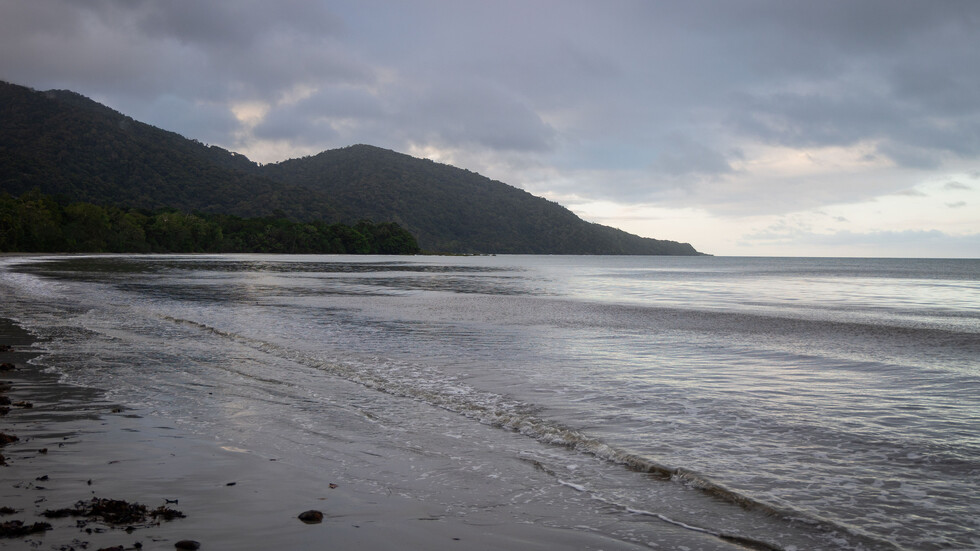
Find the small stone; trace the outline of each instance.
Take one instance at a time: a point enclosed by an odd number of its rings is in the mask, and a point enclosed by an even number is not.
[[[310,524],[314,524],[322,522],[324,516],[322,512],[315,510],[309,510],[300,514],[298,518],[305,523]]]
[[[5,363],[0,363],[0,371],[9,371],[14,370],[16,369],[14,365],[10,363],[4,362]]]
[[[175,548],[177,549],[193,551],[200,548],[200,543],[196,541],[192,540],[182,540],[175,543]]]

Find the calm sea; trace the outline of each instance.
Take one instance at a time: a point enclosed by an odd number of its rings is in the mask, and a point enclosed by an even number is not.
[[[138,405],[237,448],[303,463],[340,465],[352,481],[420,499],[458,517],[494,507],[514,520],[606,534],[663,549],[675,545],[663,533],[689,532],[692,549],[980,549],[980,260],[519,256],[471,257],[235,256],[8,257],[0,260],[0,315],[15,319],[41,337],[42,361],[75,382],[104,389],[116,400]]]

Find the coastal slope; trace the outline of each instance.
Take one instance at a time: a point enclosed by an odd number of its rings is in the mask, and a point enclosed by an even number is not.
[[[293,220],[355,223],[365,218],[374,222],[395,222],[414,234],[423,250],[444,253],[699,255],[690,244],[640,237],[614,228],[584,221],[561,205],[467,170],[367,145],[358,145],[326,151],[315,156],[262,166],[239,154],[142,123],[74,92],[61,90],[42,92],[0,81],[0,191],[17,196],[34,189],[72,201],[146,209],[176,208],[183,211],[244,216],[283,216]]]
[[[614,228],[584,221],[565,207],[517,188],[470,171],[372,146],[361,144],[323,152],[315,156],[262,166],[259,173],[282,183],[297,184],[323,193],[332,198],[337,209],[350,221],[362,218],[394,221],[414,234],[423,248],[464,253],[698,255],[690,244],[639,237]]]

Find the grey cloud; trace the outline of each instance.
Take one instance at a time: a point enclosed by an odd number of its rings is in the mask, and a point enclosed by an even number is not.
[[[948,190],[970,190],[974,189],[970,186],[956,181],[952,181],[947,183],[943,186],[943,189]]]
[[[554,129],[544,122],[536,112],[519,97],[488,82],[476,79],[467,81],[447,83],[435,90],[427,89],[399,106],[408,129],[418,129],[432,142],[447,146],[457,146],[463,144],[475,144],[495,150],[516,150],[542,152],[548,151],[553,145]]]
[[[194,0],[170,0],[163,2],[148,0],[115,0],[116,9],[132,12],[139,29],[146,33],[187,43],[196,43],[210,45],[224,45],[236,48],[248,48],[263,36],[284,31],[313,36],[320,36],[340,33],[344,27],[342,21],[327,9],[325,4],[298,0],[279,0],[273,5],[257,0],[237,0],[233,2],[202,2]]]
[[[893,160],[902,166],[924,170],[935,169],[941,166],[943,159],[943,152],[934,148],[920,147],[899,142],[891,141],[886,141],[878,146],[877,149],[880,153]]]
[[[97,2],[69,2],[61,0],[41,0],[30,3],[31,7],[15,6],[13,16],[0,19],[19,23],[5,28],[0,65],[0,77],[21,80],[23,84],[70,88],[88,95],[148,97],[169,94],[180,95],[191,101],[204,98],[213,101],[270,99],[304,80],[371,81],[375,76],[353,52],[347,51],[338,38],[343,35],[343,24],[320,2],[198,2],[187,0],[167,2],[108,0]]]
[[[715,150],[687,136],[674,133],[668,139],[650,167],[656,172],[661,172],[673,176],[678,176],[692,174],[707,174],[711,175],[731,173],[733,170],[726,156]]]
[[[946,202],[946,206],[950,208],[961,208],[966,206],[968,204],[964,201],[957,201],[959,202],[947,203]]]
[[[744,96],[739,110],[733,113],[731,123],[739,132],[757,136],[770,143],[799,146],[851,145],[863,139],[886,134],[889,127],[893,126],[896,114],[890,107],[865,94],[842,96],[837,93],[826,92],[822,93],[779,93],[764,97]]]
[[[780,94],[767,97],[746,98],[744,108],[732,115],[731,122],[737,133],[754,136],[768,143],[798,147],[825,146],[848,146],[865,140],[878,142],[877,152],[904,166],[927,169],[938,167],[947,156],[969,157],[980,153],[980,102],[975,105],[975,117],[939,118],[934,111],[913,107],[875,95],[844,95],[832,94]]]
[[[273,106],[254,136],[293,144],[305,151],[362,142],[404,150],[410,146],[455,148],[458,158],[519,158],[558,176],[554,185],[569,195],[617,200],[660,200],[731,212],[772,212],[885,194],[910,185],[880,178],[866,185],[793,176],[734,183],[733,163],[758,142],[800,148],[874,143],[879,148],[869,156],[891,159],[903,167],[925,170],[980,156],[980,62],[980,2],[952,0],[936,3],[881,0],[804,2],[701,0],[671,4],[631,1],[599,5],[586,0],[407,2],[359,0],[264,2],[259,1],[35,0],[0,5],[0,78],[39,88],[69,88],[171,130],[233,148],[241,130],[228,116],[227,105],[259,100]],[[300,86],[316,90],[314,96],[292,104],[279,101]]]
[[[315,145],[319,143],[332,143],[343,137],[337,128],[343,125],[353,124],[358,128],[376,125],[387,117],[387,109],[377,97],[363,89],[343,87],[327,87],[317,91],[311,96],[295,102],[273,106],[264,119],[254,130],[256,136],[265,139],[291,139],[302,145]],[[336,145],[350,145],[340,143]]]
[[[882,143],[880,153],[907,167],[924,168],[937,167],[947,155],[967,157],[980,153],[980,102],[974,92],[980,84],[980,73],[967,68],[980,66],[980,41],[974,32],[980,19],[980,6],[966,2],[945,3],[940,10],[934,5],[885,2],[823,2],[773,5],[756,2],[759,21],[747,25],[770,24],[759,39],[748,40],[742,54],[755,54],[751,74],[755,86],[734,87],[729,121],[735,133],[759,138],[769,143],[793,146],[849,145],[866,139]],[[731,16],[741,23],[751,11],[732,3]],[[736,35],[721,29],[719,36],[722,41]],[[771,52],[758,49],[771,41]],[[792,60],[803,61],[795,67]]]
[[[413,90],[411,80],[399,80],[395,86],[382,86],[375,90],[328,86],[308,98],[293,104],[274,107],[255,131],[259,138],[290,138],[309,145],[344,140],[350,143],[364,141],[405,150],[413,143],[455,148],[474,145],[496,151],[547,151],[553,144],[554,130],[519,98],[486,82],[468,81],[447,83],[435,91],[421,83]]]
[[[186,137],[208,143],[223,143],[227,140],[227,136],[238,129],[239,123],[232,113],[222,104],[204,103],[191,103],[182,98],[168,95],[158,98],[146,111],[147,115],[144,121],[162,128],[180,128]]]
[[[916,197],[927,197],[927,194],[917,189],[903,189],[890,194],[895,196]]]

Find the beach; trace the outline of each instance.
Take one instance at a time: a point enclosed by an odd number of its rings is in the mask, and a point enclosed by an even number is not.
[[[31,408],[13,406],[2,419],[2,431],[19,439],[1,448],[8,465],[0,468],[0,505],[16,512],[0,517],[1,522],[48,523],[51,529],[18,537],[0,538],[0,548],[77,549],[173,549],[178,542],[197,541],[203,549],[314,549],[318,548],[365,549],[640,549],[635,545],[584,532],[513,523],[491,515],[462,519],[447,517],[442,510],[399,495],[366,491],[344,483],[343,472],[314,471],[270,457],[262,457],[176,429],[169,420],[105,401],[101,390],[62,383],[58,374],[28,361],[37,356],[30,335],[9,321],[0,319],[0,344],[13,348],[0,353],[0,360],[16,367],[0,376],[11,388],[5,394],[14,403],[29,401]],[[42,513],[90,501],[94,498],[139,503],[152,510],[162,506],[182,513],[185,518],[119,524],[79,517],[47,518]],[[325,515],[321,523],[303,523],[297,516],[308,510],[319,510]]]
[[[523,257],[433,258],[242,255],[9,257],[0,264],[0,316],[19,323],[26,333],[6,323],[3,337],[15,345],[0,361],[14,363],[2,431],[19,438],[4,446],[0,505],[16,510],[2,521],[49,522],[52,530],[0,541],[0,548],[171,548],[189,539],[203,548],[526,549],[857,550],[965,549],[976,548],[977,398],[977,273],[975,261],[788,259]],[[116,524],[73,514],[93,507],[93,499],[141,505],[160,516]],[[308,510],[322,511],[321,523],[306,524],[297,517]]]

